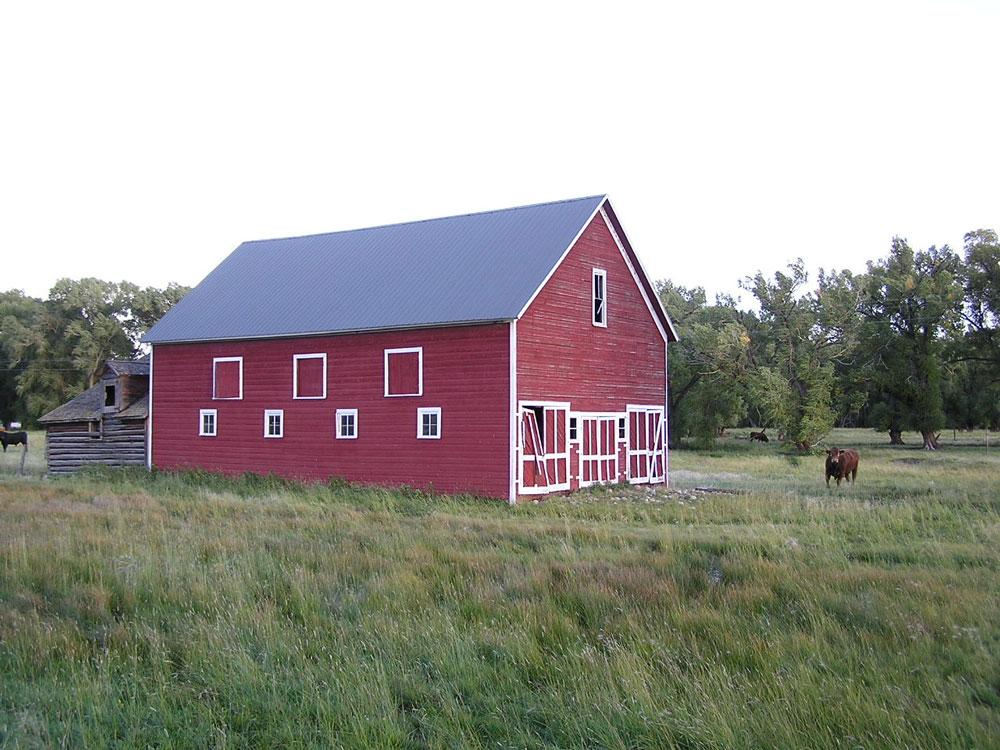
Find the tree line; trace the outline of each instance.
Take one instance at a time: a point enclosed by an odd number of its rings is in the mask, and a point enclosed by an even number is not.
[[[108,282],[93,278],[76,280],[61,279],[51,289],[46,299],[31,297],[18,290],[0,292],[0,419],[5,425],[15,420],[27,424],[93,385],[100,379],[105,361],[112,358],[132,359],[141,355],[140,337],[189,291],[188,287],[169,283],[165,288],[141,287],[128,282]]]
[[[669,350],[669,434],[674,447],[685,437],[708,445],[729,425],[752,424],[775,428],[784,440],[807,451],[834,426],[868,427],[885,432],[890,443],[901,444],[903,430],[919,431],[925,449],[936,449],[941,429],[1000,428],[1000,243],[993,229],[966,233],[961,254],[945,246],[914,251],[904,238],[894,238],[887,256],[868,262],[865,273],[821,269],[812,283],[801,259],[769,276],[759,271],[739,282],[756,303],[756,311],[741,309],[732,296],[720,295],[710,304],[702,288],[687,288],[664,280],[658,284],[659,295],[682,339]]]

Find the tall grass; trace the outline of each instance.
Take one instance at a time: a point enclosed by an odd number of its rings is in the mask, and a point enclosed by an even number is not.
[[[1000,455],[971,445],[929,454],[874,445],[867,432],[837,434],[839,444],[863,445],[858,485],[826,490],[821,457],[784,455],[776,447],[729,440],[714,450],[672,453],[674,487],[671,492],[615,487],[513,508],[488,501],[338,486],[302,486],[273,479],[114,472],[60,481],[0,478],[0,745],[12,747],[599,747],[622,748],[859,747],[987,747],[1000,745]],[[734,494],[707,494],[695,487],[729,488]]]

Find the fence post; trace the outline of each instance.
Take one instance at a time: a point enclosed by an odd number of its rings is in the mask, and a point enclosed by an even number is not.
[[[24,470],[24,466],[27,452],[27,444],[25,443],[22,447],[22,451],[17,472],[17,475],[23,475]]]

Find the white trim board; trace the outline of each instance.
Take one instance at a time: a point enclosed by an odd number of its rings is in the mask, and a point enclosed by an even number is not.
[[[147,422],[146,465],[148,470],[152,469],[153,420],[153,359],[155,346],[150,345],[150,363],[148,404]]]
[[[518,487],[518,464],[519,441],[518,442],[520,413],[517,407],[517,321],[513,319],[510,323],[509,333],[509,474],[508,504],[512,505],[516,504]]]

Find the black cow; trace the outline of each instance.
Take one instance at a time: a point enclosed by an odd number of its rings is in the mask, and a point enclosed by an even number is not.
[[[27,450],[28,442],[28,435],[26,431],[10,432],[4,431],[0,431],[0,443],[4,452],[6,452],[8,446],[23,444]]]

